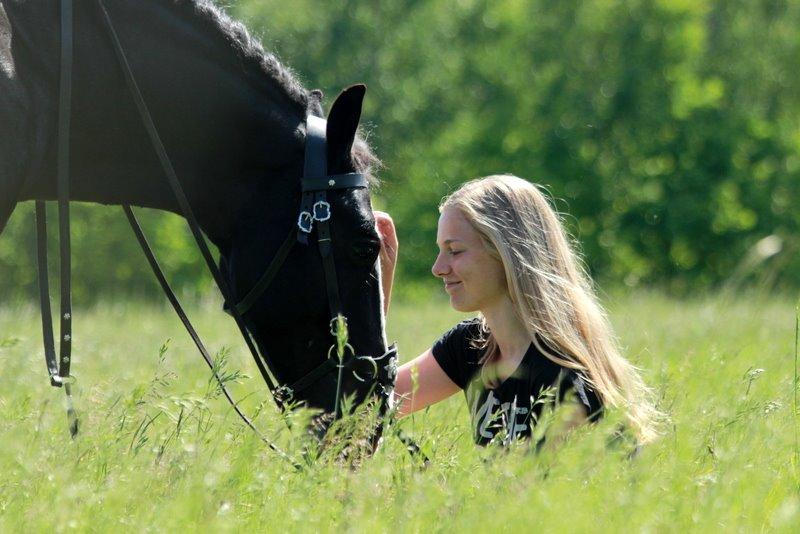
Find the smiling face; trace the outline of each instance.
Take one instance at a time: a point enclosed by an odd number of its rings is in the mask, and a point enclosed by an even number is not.
[[[488,252],[481,237],[459,210],[452,208],[445,208],[440,216],[437,235],[437,243],[439,247],[439,253],[432,269],[432,273],[443,280],[446,292],[450,295],[451,306],[458,311],[465,312],[484,311],[500,303],[507,294],[507,285],[503,265]]]

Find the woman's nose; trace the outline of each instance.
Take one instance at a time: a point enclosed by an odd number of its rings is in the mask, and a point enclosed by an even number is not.
[[[440,253],[437,257],[433,265],[431,270],[432,274],[436,277],[442,277],[448,274],[450,270],[450,268],[443,254]]]

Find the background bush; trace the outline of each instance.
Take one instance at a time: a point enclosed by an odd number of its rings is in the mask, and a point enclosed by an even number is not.
[[[377,204],[391,212],[398,225],[402,248],[399,286],[407,288],[427,281],[435,249],[436,207],[442,196],[470,177],[510,171],[547,187],[585,253],[588,268],[605,283],[661,286],[680,293],[753,279],[769,289],[800,284],[798,185],[800,174],[800,32],[800,3],[783,0],[684,1],[542,0],[383,0],[377,1],[243,0],[225,3],[234,17],[239,17],[310,86],[324,89],[328,104],[342,87],[360,81],[370,86],[364,115],[372,142],[385,163]],[[76,292],[86,297],[109,291],[156,292],[118,209],[94,208],[75,211]],[[0,242],[0,292],[34,295],[32,216],[17,215]],[[183,224],[175,217],[152,215],[149,221],[179,287],[197,291],[207,284]]]

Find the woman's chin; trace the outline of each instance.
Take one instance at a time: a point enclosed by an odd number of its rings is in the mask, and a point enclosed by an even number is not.
[[[452,295],[451,294],[450,301],[451,307],[456,311],[466,313],[477,311],[474,307]]]

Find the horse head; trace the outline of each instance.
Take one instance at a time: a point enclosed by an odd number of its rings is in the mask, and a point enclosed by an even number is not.
[[[262,354],[266,354],[272,371],[282,388],[278,391],[282,398],[330,413],[336,412],[337,401],[347,394],[358,404],[373,395],[385,401],[393,376],[393,354],[387,354],[378,258],[380,243],[371,206],[367,177],[357,185],[331,189],[325,192],[325,214],[316,213],[319,196],[313,196],[314,204],[304,208],[312,216],[303,232],[302,203],[311,193],[301,190],[303,166],[294,163],[288,173],[293,184],[282,197],[268,186],[262,196],[249,203],[248,215],[234,235],[230,250],[222,259],[222,265],[237,296],[237,304],[248,298],[247,304],[240,311]],[[320,178],[332,184],[339,178],[369,174],[370,155],[359,150],[357,132],[366,87],[357,84],[341,93],[331,108],[325,129],[325,161],[328,173]],[[337,352],[334,315],[338,310],[343,315],[347,330],[347,338],[342,353]],[[309,119],[298,134],[297,159],[308,165]],[[269,285],[253,292],[266,271],[271,269]],[[312,116],[320,115],[320,105],[312,97],[309,111]],[[326,267],[323,249],[329,245],[331,259]],[[327,231],[319,220],[329,215]],[[344,364],[341,380],[335,362]]]
[[[308,139],[309,126],[319,129],[322,112],[320,93],[303,89],[287,68],[252,39],[246,29],[208,1],[73,2],[52,0],[48,2],[4,2],[0,30],[14,35],[13,46],[1,38],[0,117],[17,117],[0,125],[10,140],[16,123],[32,125],[29,166],[5,137],[0,148],[0,202],[0,230],[17,201],[58,199],[57,176],[68,176],[68,200],[153,208],[177,213],[190,220],[196,238],[201,230],[219,250],[220,270],[211,269],[222,288],[226,302],[269,363],[269,369],[285,398],[336,414],[337,390],[361,402],[375,392],[384,401],[393,376],[385,339],[377,258],[380,245],[370,204],[367,179],[345,179],[347,187],[313,191],[313,205],[303,185]],[[328,175],[367,174],[373,157],[357,133],[365,87],[354,86],[344,91],[332,106],[322,139],[324,166]],[[347,320],[346,373],[330,365],[335,340],[331,333],[331,286],[337,287],[338,309]],[[240,313],[239,307],[263,277],[276,254],[283,257],[271,283]],[[306,233],[297,228],[300,211],[306,211]],[[293,385],[322,368],[303,389]],[[71,84],[60,84],[56,72],[70,73]],[[63,129],[58,119],[62,110],[72,123]],[[15,68],[15,78],[8,75],[11,63]],[[327,245],[330,255],[320,253]]]

